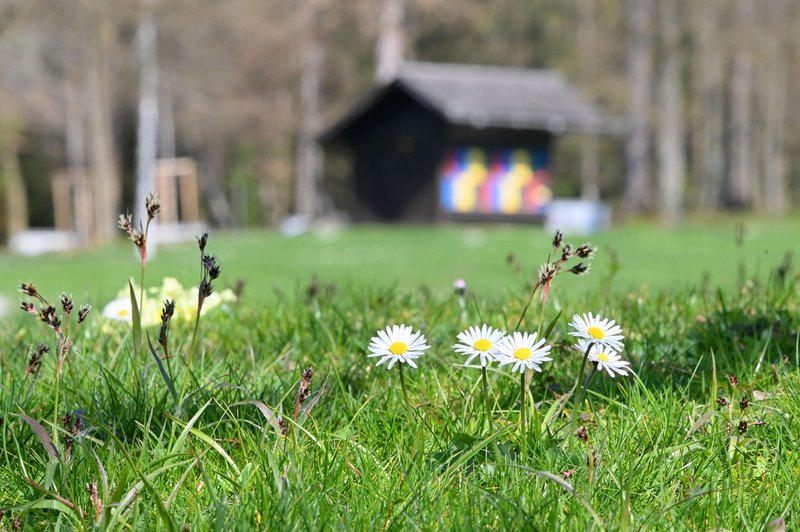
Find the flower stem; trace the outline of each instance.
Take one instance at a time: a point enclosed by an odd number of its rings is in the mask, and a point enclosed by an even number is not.
[[[491,432],[492,426],[492,421],[491,404],[489,395],[489,391],[487,374],[487,370],[484,365],[482,368],[482,380],[485,408],[485,416],[487,429]]]
[[[524,320],[526,314],[540,285],[537,281],[537,283],[532,290],[530,297],[523,310],[521,314],[518,322],[514,330],[515,332],[518,331],[521,325]]]
[[[520,377],[521,400],[520,411],[520,433],[522,440],[522,456],[524,457],[526,453],[527,434],[526,433],[526,414],[525,410],[526,402],[526,372],[522,370]]]
[[[403,362],[397,364],[399,370],[401,386],[402,391],[405,402],[410,412],[413,414],[414,410],[411,405],[408,394],[407,389],[403,367]]]
[[[597,371],[596,365],[593,365],[592,369],[587,377],[577,401],[578,405],[582,404],[584,397],[593,377]]]
[[[590,342],[588,345],[583,358],[579,374],[573,387],[570,393],[573,397],[583,377],[585,370],[586,363],[588,359],[588,355],[594,344],[594,342]],[[575,416],[575,412],[578,407],[578,402],[573,402],[573,407],[572,420],[574,423]]]

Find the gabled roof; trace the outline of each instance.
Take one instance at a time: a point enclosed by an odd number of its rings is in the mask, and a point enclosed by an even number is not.
[[[602,133],[621,133],[625,126],[624,121],[609,114],[587,99],[559,73],[554,70],[437,63],[407,62],[402,65],[396,79],[387,85],[379,87],[323,132],[322,138],[329,139],[348,128],[364,115],[390,91],[399,89],[405,91],[422,105],[441,115],[449,123],[479,128],[489,127],[545,130],[555,133],[574,131]]]

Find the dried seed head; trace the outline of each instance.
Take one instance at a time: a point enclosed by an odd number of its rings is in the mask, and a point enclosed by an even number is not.
[[[576,436],[585,443],[587,443],[589,437],[588,432],[585,426],[580,426],[576,431]]]
[[[213,287],[210,281],[206,279],[202,279],[200,283],[199,288],[199,292],[202,298],[204,299],[210,296],[213,292]]]
[[[744,420],[741,420],[738,426],[738,430],[741,435],[745,434],[746,433],[748,429],[748,425],[747,421],[743,419]]]
[[[95,522],[98,523],[102,520],[103,504],[100,498],[98,491],[97,486],[94,482],[90,482],[87,486],[88,494],[89,492],[90,499],[95,511]]]
[[[553,248],[556,250],[560,248],[563,240],[563,233],[560,229],[556,229],[554,233],[553,239],[552,242]]]
[[[733,374],[730,374],[727,376],[730,383],[731,387],[735,389],[738,386],[739,382],[737,377]]]
[[[221,267],[217,264],[216,263],[210,267],[208,271],[209,276],[211,280],[215,280],[216,279],[220,276],[221,272]]]
[[[63,311],[68,315],[71,313],[74,307],[72,299],[70,295],[63,292],[60,296],[60,301]]]
[[[717,398],[716,402],[719,407],[725,407],[728,403],[727,399],[723,396],[721,396]]]
[[[209,236],[207,232],[204,232],[201,236],[197,238],[198,242],[198,246],[200,250],[201,254],[204,254],[208,239]]]
[[[40,320],[47,324],[52,328],[58,332],[61,324],[60,318],[57,316],[55,307],[49,305],[40,309],[39,316]]]
[[[587,273],[590,269],[590,266],[583,263],[579,263],[574,266],[568,270],[571,273],[577,275],[583,275]]]
[[[36,309],[34,304],[26,301],[20,301],[20,308],[24,311],[31,314],[36,315],[38,316],[38,312]]]
[[[562,249],[562,253],[561,258],[562,261],[565,261],[572,257],[573,253],[573,248],[571,244],[565,244]]]
[[[587,259],[592,258],[597,249],[588,243],[583,244],[575,250],[575,254],[580,258]]]
[[[573,469],[569,469],[565,471],[561,472],[561,475],[564,480],[566,480],[574,476],[575,471],[574,467]]]
[[[78,322],[79,324],[83,322],[86,318],[91,310],[91,306],[87,304],[80,306],[80,308],[78,314]]]
[[[288,425],[285,420],[281,417],[277,419],[278,424],[281,432],[281,434],[285,436],[288,432]]]
[[[301,403],[307,399],[310,394],[310,389],[312,381],[313,375],[313,370],[310,366],[302,372],[302,376],[300,384],[299,393],[299,399]]]
[[[161,315],[161,319],[162,323],[166,324],[173,317],[175,308],[175,301],[173,300],[165,299]]]
[[[126,232],[130,236],[132,236],[134,229],[132,219],[132,215],[128,213],[129,214],[120,214],[118,218],[118,227],[122,230]]]
[[[748,395],[744,395],[740,401],[739,406],[742,411],[746,410],[748,408],[749,404],[749,400],[747,396]]]
[[[36,298],[42,300],[43,298],[35,287],[32,283],[20,283],[20,291],[27,296]]]
[[[154,219],[156,215],[160,212],[161,208],[161,203],[159,198],[157,194],[151,192],[146,195],[146,208],[147,212],[148,220]]]
[[[545,286],[551,281],[557,272],[557,268],[555,264],[549,262],[542,265],[539,270],[538,276],[540,285]]]
[[[26,371],[26,376],[31,374],[36,375],[40,368],[43,355],[50,351],[49,347],[44,344],[39,344],[33,352],[30,357]]]

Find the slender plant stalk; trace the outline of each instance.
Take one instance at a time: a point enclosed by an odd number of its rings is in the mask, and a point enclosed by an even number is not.
[[[582,404],[584,397],[593,377],[597,371],[596,365],[593,365],[592,369],[587,377],[586,381],[585,381],[580,394],[577,400],[578,405]],[[574,418],[574,411],[573,416]]]
[[[403,365],[402,361],[396,365],[399,367],[400,381],[404,400],[409,410],[412,414],[415,413],[411,405],[408,394],[407,389],[404,372]]]
[[[537,283],[532,290],[530,297],[525,306],[521,314],[517,324],[514,330],[515,332],[518,331],[524,319],[536,293],[540,285],[537,281]]]
[[[487,374],[487,370],[485,366],[481,367],[482,375],[482,381],[484,400],[486,425],[488,430],[491,431],[492,427],[492,416]]]
[[[520,413],[520,432],[522,439],[522,456],[524,457],[526,454],[527,437],[526,432],[526,389],[525,391],[526,383],[526,371],[522,371],[520,379],[521,398]]]
[[[590,342],[588,345],[583,358],[579,374],[573,387],[570,393],[573,397],[583,377],[585,370],[586,363],[588,359],[588,355],[594,344],[594,342]],[[578,403],[573,401],[573,410],[572,419],[574,422],[575,416],[575,411],[578,407]]]

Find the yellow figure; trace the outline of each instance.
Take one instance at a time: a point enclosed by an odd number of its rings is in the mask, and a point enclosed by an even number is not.
[[[522,210],[523,193],[523,189],[532,180],[534,175],[532,169],[529,155],[527,151],[523,150],[515,150],[513,153],[511,167],[507,174],[503,177],[500,188],[500,203],[503,213],[508,214],[518,213]]]
[[[478,187],[486,180],[488,173],[486,166],[486,157],[484,151],[478,148],[471,148],[468,153],[468,163],[465,169],[456,176],[454,183],[454,187],[455,207],[457,212],[471,212],[475,210],[477,206],[478,194]]]

